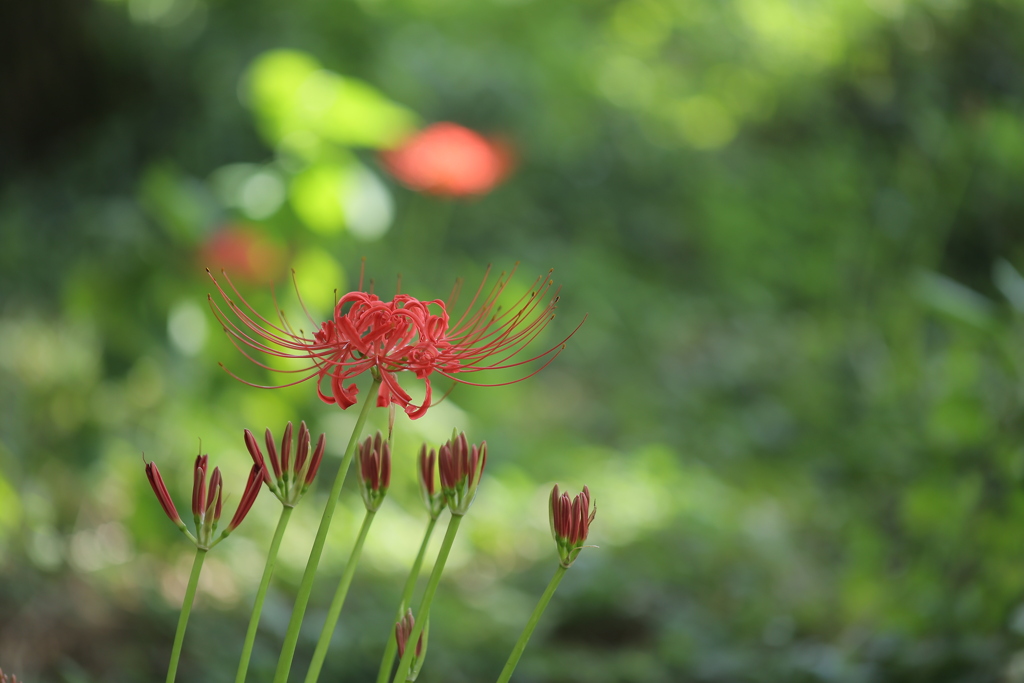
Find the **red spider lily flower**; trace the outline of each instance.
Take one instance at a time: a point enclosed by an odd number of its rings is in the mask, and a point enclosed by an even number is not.
[[[185,530],[186,526],[178,513],[160,473],[154,461],[146,464],[146,473],[149,481],[165,513],[180,529]]]
[[[505,272],[485,294],[486,275],[463,314],[454,321],[447,310],[457,302],[462,283],[458,281],[447,303],[440,300],[424,302],[402,293],[385,302],[372,293],[358,291],[343,295],[335,307],[332,319],[321,323],[311,336],[293,329],[278,310],[279,325],[272,322],[249,306],[224,274],[229,286],[241,305],[210,275],[232,315],[231,317],[209,296],[212,310],[237,348],[258,366],[280,372],[301,374],[299,379],[280,386],[290,386],[315,378],[321,400],[346,408],[356,403],[358,391],[354,379],[367,371],[380,380],[378,406],[400,405],[413,420],[425,414],[432,401],[431,381],[436,374],[460,383],[478,386],[498,386],[518,382],[534,375],[553,361],[575,330],[558,344],[530,358],[516,361],[516,356],[538,336],[553,318],[558,296],[549,277],[538,278],[528,292],[507,309],[497,304],[516,270]],[[517,379],[497,384],[478,384],[461,378],[464,373],[515,368],[543,359],[543,365]],[[244,347],[269,355],[307,361],[307,366],[292,370],[277,370],[252,357]],[[399,383],[396,375],[406,370],[425,383],[425,399],[417,405]]]
[[[390,485],[391,469],[391,451],[390,444],[383,440],[382,436],[379,431],[374,438],[368,437],[358,448],[360,489],[367,511],[376,512],[382,503]]]
[[[255,437],[249,429],[244,430],[244,441],[254,463],[263,467],[264,477],[262,481],[286,507],[294,507],[312,483],[317,473],[323,457],[326,441],[324,433],[319,436],[317,444],[310,458],[311,435],[304,421],[300,423],[294,460],[291,459],[291,450],[293,427],[290,421],[285,428],[279,456],[272,432],[268,427],[265,432],[265,441],[273,471],[273,477],[264,464],[264,457]]]
[[[435,472],[436,466],[436,453],[434,449],[427,450],[427,446],[423,443],[419,452],[418,461],[418,469],[420,488],[423,501],[431,518],[436,520],[446,506],[444,493],[438,489]]]
[[[588,487],[584,486],[582,492],[572,499],[567,492],[560,494],[556,484],[551,492],[549,511],[549,519],[552,535],[557,544],[561,566],[568,568],[573,563],[583,547],[589,532],[589,527],[596,515],[596,503],[591,507],[591,500]]]
[[[469,445],[464,432],[441,446],[438,457],[440,478],[443,493],[452,515],[465,515],[475,497],[487,459],[487,445],[485,441],[478,445]]]
[[[401,620],[395,624],[395,633],[399,659],[402,658],[408,645],[408,641],[415,626],[415,620],[410,608]],[[429,630],[429,620],[417,640],[413,661],[410,667],[410,672],[407,677],[407,681],[414,681],[419,672],[426,652]]]
[[[444,197],[459,197],[486,194],[507,177],[513,166],[512,148],[506,142],[487,138],[465,127],[450,122],[441,122],[430,126],[407,140],[398,148],[380,153],[381,161],[388,172],[402,183],[413,190]]]

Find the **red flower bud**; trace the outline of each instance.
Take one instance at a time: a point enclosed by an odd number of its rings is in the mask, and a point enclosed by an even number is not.
[[[269,472],[266,467],[265,460],[257,442],[250,430],[244,429],[244,440],[247,448],[254,462],[258,466],[262,480],[269,488],[273,487]]]
[[[261,467],[259,464],[254,464],[250,472],[249,477],[238,507],[230,522],[226,528],[226,533],[232,532],[245,518],[259,494],[265,473],[265,467]]]
[[[282,470],[271,430],[268,427],[265,432],[265,441],[273,469],[276,478],[280,479],[282,475]]]
[[[205,510],[204,505],[206,497],[206,478],[208,457],[206,454],[197,456],[194,467],[194,481],[192,501],[192,511],[197,520],[203,516]]]
[[[552,534],[557,546],[562,566],[569,567],[577,557],[588,537],[589,527],[596,515],[596,504],[592,507],[589,489],[585,486],[580,494],[573,498],[567,493],[560,493],[556,484],[552,491],[549,503],[549,517]]]
[[[184,524],[176,510],[173,502],[155,462],[146,463],[146,473],[150,483],[165,513],[179,527],[183,528]]]
[[[316,475],[324,454],[325,446],[325,435],[321,434],[318,440],[317,445],[314,451],[312,458],[304,484],[307,488],[312,482]]]

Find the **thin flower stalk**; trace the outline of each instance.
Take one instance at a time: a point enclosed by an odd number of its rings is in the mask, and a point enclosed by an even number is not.
[[[559,565],[513,649],[496,683],[508,683],[511,676],[529,640],[549,602],[567,570],[577,558],[587,539],[590,525],[596,514],[596,503],[592,509],[589,489],[585,486],[580,494],[571,499],[567,493],[559,493],[559,487],[555,485],[549,498],[549,518],[552,536],[555,540],[559,556]]]
[[[499,303],[516,269],[502,274],[488,291],[486,275],[463,314],[453,321],[448,310],[457,303],[462,281],[457,282],[447,302],[440,300],[422,301],[405,294],[397,294],[388,302],[371,293],[355,291],[340,297],[331,319],[319,323],[310,316],[311,334],[293,329],[279,309],[276,323],[265,317],[248,304],[224,273],[227,290],[210,274],[224,304],[208,298],[214,314],[242,355],[266,370],[298,375],[297,379],[278,386],[290,386],[316,378],[319,398],[344,409],[354,404],[359,390],[354,380],[367,371],[382,382],[377,398],[379,406],[398,405],[413,419],[423,416],[432,403],[432,379],[437,375],[461,383],[479,386],[499,386],[524,380],[547,366],[560,353],[571,334],[553,347],[525,359],[517,358],[553,319],[559,295],[548,275],[538,278],[526,294],[504,310]],[[481,384],[462,379],[465,373],[516,368],[541,360],[541,366],[516,379],[495,384]],[[409,372],[424,383],[425,398],[417,404],[398,382],[398,373]],[[252,355],[253,353],[302,361],[297,368],[283,370],[272,367]]]
[[[368,437],[357,449],[358,466],[357,470],[360,482],[360,488],[366,509],[366,514],[348,561],[331,604],[306,677],[306,683],[315,683],[319,675],[358,563],[365,540],[373,520],[385,497],[390,484],[391,462],[391,446],[378,431],[375,437]]]
[[[416,612],[420,617],[407,639],[415,643],[419,638],[429,618],[431,606],[453,543],[464,515],[452,515],[425,589],[419,607]],[[415,648],[408,648],[400,659],[392,683],[403,683],[408,680],[412,665],[412,661],[415,654]]]
[[[244,683],[251,657],[262,609],[274,570],[282,538],[294,507],[306,492],[317,474],[325,449],[325,435],[321,434],[310,458],[311,435],[304,421],[300,425],[296,442],[295,457],[291,459],[291,448],[293,437],[293,427],[290,421],[286,426],[279,451],[270,428],[265,431],[265,442],[271,466],[266,467],[266,459],[254,435],[247,428],[243,433],[244,442],[255,464],[259,465],[264,475],[263,481],[282,504],[282,512],[270,546],[263,574],[257,591],[244,642],[236,677],[236,683]]]
[[[316,683],[322,668],[335,629],[338,621],[360,557],[365,540],[377,511],[367,509],[356,540],[330,606],[305,679],[305,683]]]
[[[166,679],[166,683],[174,683],[182,648],[184,636],[194,600],[200,574],[208,549],[197,545],[196,553],[184,597],[174,638]]]
[[[397,622],[403,619],[410,605],[428,545],[438,518],[446,507],[445,496],[438,483],[436,469],[437,455],[435,449],[428,449],[424,443],[418,452],[417,471],[422,500],[429,516],[428,524],[412,567],[404,585],[395,620]],[[387,638],[379,670],[376,683],[387,683],[393,666],[397,645],[395,638]]]
[[[532,634],[559,584],[567,571],[567,567],[560,564],[556,569],[555,573],[535,608],[514,647],[496,683],[508,683],[521,657]]]
[[[263,606],[272,576],[276,565],[276,561],[283,536],[288,525],[294,506],[284,505],[268,551],[268,556],[254,602],[253,608],[247,630],[236,676],[235,683],[244,683],[251,658]]]
[[[326,539],[346,476],[354,456],[359,436],[365,424],[370,409],[374,404],[374,397],[380,385],[380,379],[375,377],[358,417],[330,492],[325,508],[298,591],[275,674],[273,683],[286,683],[292,664],[302,622]]]

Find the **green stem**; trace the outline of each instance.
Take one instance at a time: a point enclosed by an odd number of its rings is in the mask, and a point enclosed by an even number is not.
[[[166,683],[172,683],[175,679],[185,632],[195,595],[202,566],[208,549],[201,547],[197,549],[187,586],[178,622],[166,679]]]
[[[268,556],[260,584],[257,591],[256,597],[244,642],[243,649],[236,677],[236,683],[244,683],[252,652],[265,597],[273,574],[280,545],[291,515],[293,507],[287,505],[283,507],[268,553]]]
[[[348,471],[355,452],[358,439],[368,416],[370,407],[375,404],[375,399],[380,383],[380,379],[375,379],[365,398],[364,404],[358,417],[333,485],[320,523],[300,585],[273,681],[277,683],[286,683],[293,659],[305,610],[312,590],[312,586],[334,512]]]
[[[366,514],[331,604],[324,625],[305,679],[306,683],[315,683],[319,675],[346,597],[360,557],[365,540],[376,512],[367,510]]]
[[[402,619],[410,603],[422,565],[430,538],[438,518],[432,517],[429,522],[418,552],[404,587],[396,617],[394,620],[395,624]],[[392,628],[388,636],[377,679],[377,683],[387,683],[392,667],[395,654],[397,650],[397,642]]]
[[[497,683],[507,683],[513,672],[540,618],[547,606],[556,589],[566,572],[566,568],[559,565],[513,649],[508,660],[499,677]]]
[[[443,541],[420,603],[418,610],[414,612],[415,624],[403,656],[400,661],[392,683],[398,683],[406,681],[416,649],[416,644],[428,620],[430,608],[455,537],[462,520],[463,515],[453,515],[450,519]]]

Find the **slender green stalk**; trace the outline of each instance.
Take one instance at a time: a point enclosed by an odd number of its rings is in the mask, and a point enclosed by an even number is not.
[[[513,649],[496,683],[508,683],[511,676],[538,622],[560,582],[566,573],[566,568],[560,564],[542,596]]]
[[[274,683],[286,683],[293,659],[305,610],[312,590],[312,586],[334,512],[348,471],[355,452],[358,439],[368,416],[370,407],[374,405],[380,379],[375,379],[364,399],[364,404],[360,412],[330,493],[311,551],[300,585],[275,674]]]
[[[236,683],[244,683],[246,676],[265,598],[274,570],[280,545],[291,515],[293,506],[284,505],[268,552],[268,556],[260,584],[258,588],[244,643],[241,657],[236,677]]]
[[[195,595],[202,566],[209,549],[198,547],[188,582],[178,622],[166,679],[166,683],[172,683],[175,679],[185,632]]]
[[[438,518],[432,517],[429,522],[417,555],[404,586],[399,607],[394,622],[396,623],[402,619],[411,601],[422,565],[427,547]],[[377,679],[377,683],[388,683],[388,678],[391,671],[397,647],[393,627],[388,636]]]
[[[375,515],[375,511],[367,511],[330,607],[318,642],[305,679],[306,683],[315,683],[319,675],[346,597],[358,563],[365,540]]]
[[[420,603],[418,610],[414,612],[415,624],[403,656],[400,661],[392,683],[402,683],[407,679],[416,649],[416,644],[428,620],[430,608],[455,537],[462,520],[463,515],[453,515],[450,519],[443,541]]]

